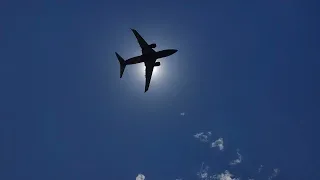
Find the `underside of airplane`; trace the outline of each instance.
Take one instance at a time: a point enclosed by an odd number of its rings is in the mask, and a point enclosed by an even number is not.
[[[177,52],[177,50],[175,49],[169,49],[158,51],[153,50],[158,46],[154,43],[148,44],[142,37],[135,29],[131,29],[135,36],[138,42],[142,52],[141,56],[137,56],[124,60],[117,52],[115,53],[119,62],[120,66],[120,78],[122,78],[125,69],[127,65],[131,65],[140,63],[144,63],[146,68],[145,69],[145,76],[146,80],[145,85],[145,91],[143,92],[147,92],[149,88],[152,76],[153,70],[155,66],[159,66],[162,64],[159,62],[157,62],[157,59],[163,58],[171,55]]]

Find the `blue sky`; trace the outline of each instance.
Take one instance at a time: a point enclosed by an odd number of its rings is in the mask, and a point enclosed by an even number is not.
[[[86,0],[54,1],[4,1],[0,3],[0,63],[0,119],[0,179],[10,180],[33,179],[59,180],[114,179],[134,179],[140,172],[146,176],[146,180],[175,179],[195,179],[203,161],[209,165],[212,173],[220,173],[227,170],[244,179],[254,175],[256,179],[267,179],[273,168],[280,168],[278,179],[319,179],[318,171],[319,163],[318,127],[320,101],[319,68],[319,13],[316,8],[320,4],[315,1],[206,1],[202,2],[172,1],[90,1]],[[127,67],[123,79],[119,79],[119,65],[114,52],[118,52],[124,59],[139,54],[140,49],[130,29],[135,28],[148,42],[157,43],[157,50],[172,48],[180,50],[175,54],[162,60],[158,75],[153,78],[148,92],[144,93],[144,82],[143,67]],[[193,134],[212,131],[210,142],[200,144]],[[212,141],[222,137],[224,141],[224,152],[209,146]],[[237,148],[243,157],[241,164],[231,167],[227,164],[237,157]],[[265,167],[261,174],[255,174],[261,165]]]

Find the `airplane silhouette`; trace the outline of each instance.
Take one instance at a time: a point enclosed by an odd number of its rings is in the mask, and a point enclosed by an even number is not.
[[[158,51],[156,51],[152,48],[156,48],[156,43],[150,44],[149,45],[135,29],[131,29],[135,36],[142,50],[142,55],[130,58],[126,60],[124,60],[116,51],[115,53],[117,57],[120,64],[120,78],[122,78],[126,65],[129,65],[136,64],[144,62],[145,66],[145,76],[146,80],[145,85],[145,89],[144,93],[148,91],[152,75],[154,67],[156,66],[160,66],[160,62],[156,62],[157,60],[158,59],[166,57],[171,55],[177,52],[179,50],[173,49],[169,49]]]

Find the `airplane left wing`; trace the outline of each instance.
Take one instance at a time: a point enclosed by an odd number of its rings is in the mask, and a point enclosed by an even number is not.
[[[151,48],[150,48],[148,44],[142,37],[135,29],[131,29],[135,36],[141,48],[142,49],[146,49],[148,48],[153,49]]]
[[[145,63],[145,76],[146,80],[145,85],[145,92],[148,91],[152,76],[154,67],[154,63]]]

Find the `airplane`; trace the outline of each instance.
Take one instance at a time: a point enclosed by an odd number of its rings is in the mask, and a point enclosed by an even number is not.
[[[145,85],[145,89],[144,93],[148,91],[152,75],[154,67],[156,66],[160,66],[160,62],[157,62],[158,59],[166,57],[171,55],[177,52],[179,50],[173,49],[168,49],[159,51],[155,51],[154,49],[158,45],[154,44],[156,43],[148,44],[136,30],[131,28],[131,30],[135,36],[137,40],[142,51],[142,55],[133,57],[126,60],[124,60],[116,51],[115,53],[119,62],[120,66],[120,78],[122,78],[125,68],[127,65],[131,65],[140,63],[144,63],[145,65],[145,76],[146,80]]]

